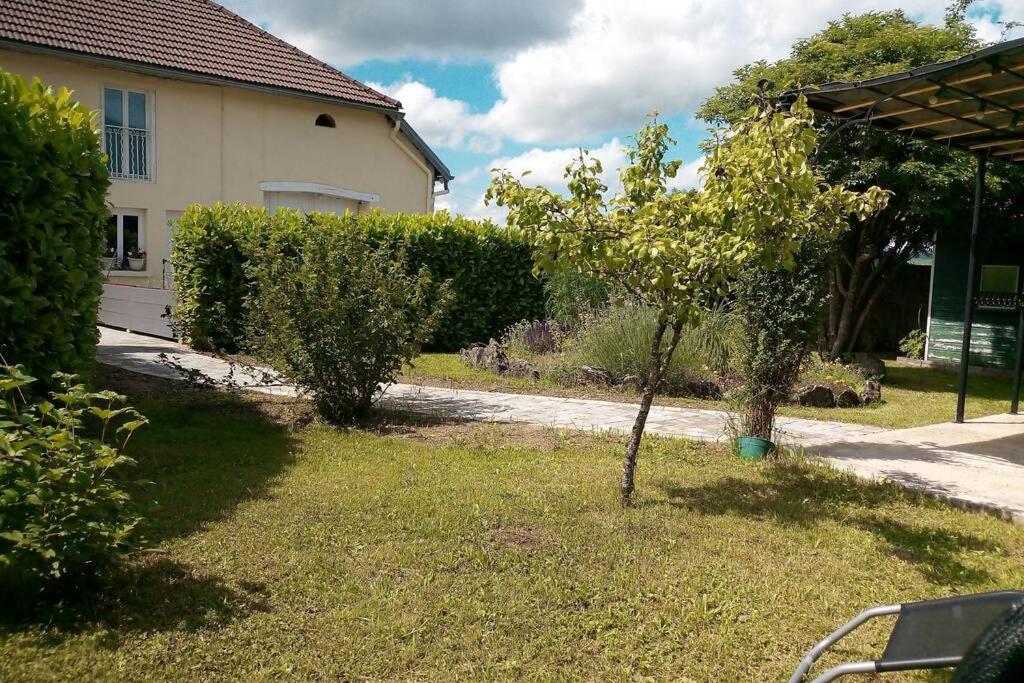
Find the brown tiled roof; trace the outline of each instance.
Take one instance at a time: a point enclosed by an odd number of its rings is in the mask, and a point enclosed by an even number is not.
[[[0,38],[30,44],[256,85],[290,90],[395,110],[400,108],[400,103],[364,85],[209,0],[0,0]]]

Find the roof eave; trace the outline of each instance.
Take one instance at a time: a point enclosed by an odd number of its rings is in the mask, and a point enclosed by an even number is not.
[[[388,114],[393,120],[400,118],[402,122],[400,130],[404,132],[420,153],[421,152],[430,164],[435,170],[435,178],[442,181],[446,184],[455,178],[449,169],[439,157],[413,128],[401,112],[392,112]]]

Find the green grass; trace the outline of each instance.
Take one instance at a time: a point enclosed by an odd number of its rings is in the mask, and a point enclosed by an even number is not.
[[[815,419],[856,423],[891,428],[906,428],[951,421],[955,414],[957,373],[946,370],[898,365],[894,362],[887,362],[887,378],[883,388],[883,404],[849,409],[820,409],[789,405],[780,408],[780,414]],[[468,367],[461,363],[456,354],[424,354],[416,359],[414,368],[406,368],[401,381],[495,391],[529,392],[620,401],[638,402],[638,396],[615,390],[596,387],[564,387],[544,377],[538,382],[521,379],[501,377],[486,371]],[[975,374],[969,378],[969,394],[967,402],[967,418],[973,418],[1008,412],[1011,382],[1009,377]],[[657,397],[656,404],[689,407],[724,408],[726,403],[687,398]]]
[[[341,430],[315,425],[290,429],[277,425],[253,404],[192,395],[140,401],[151,422],[133,445],[140,476],[156,483],[143,491],[153,518],[150,551],[136,554],[108,584],[16,619],[5,611],[0,618],[0,680],[540,679],[779,680],[790,673],[807,647],[865,606],[965,592],[1024,586],[1024,531],[989,516],[966,513],[886,485],[872,484],[801,462],[746,465],[715,446],[650,439],[641,453],[637,507],[621,508],[615,488],[622,446],[618,440],[513,426],[401,423],[372,430]],[[884,624],[855,636],[838,655],[861,659],[879,651]],[[885,680],[919,680],[906,673]]]

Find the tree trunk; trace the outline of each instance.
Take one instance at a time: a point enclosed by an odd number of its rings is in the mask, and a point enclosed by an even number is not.
[[[759,394],[751,399],[747,406],[745,424],[747,435],[767,440],[772,440],[777,405],[766,394]]]
[[[861,296],[861,284],[864,278],[865,271],[875,256],[875,249],[867,240],[865,232],[866,228],[862,228],[858,241],[857,254],[851,268],[850,280],[845,290],[845,297],[834,336],[830,355],[832,359],[837,359],[852,347],[852,335],[855,322],[858,302]]]
[[[681,335],[682,321],[673,322],[673,334],[668,348],[662,353],[661,346],[667,326],[667,322],[659,322],[652,345],[647,374],[646,382],[644,386],[640,408],[634,423],[626,450],[620,482],[620,492],[624,504],[630,504],[635,485],[635,470],[637,457],[645,426],[655,393],[666,368],[670,362],[675,349]]]

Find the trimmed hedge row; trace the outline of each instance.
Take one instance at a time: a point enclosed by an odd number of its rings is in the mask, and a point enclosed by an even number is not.
[[[364,233],[376,244],[392,246],[403,245],[411,274],[427,266],[435,282],[452,280],[453,304],[427,347],[439,350],[452,350],[499,335],[507,326],[524,319],[541,317],[545,308],[542,283],[532,273],[532,250],[526,239],[516,232],[441,212],[429,215],[368,213],[358,215],[308,214],[282,209],[271,215],[263,208],[219,204],[212,206],[193,205],[180,219],[172,247],[177,303],[174,316],[180,335],[196,348],[236,351],[244,340],[249,298],[254,295],[254,279],[246,267],[250,258],[265,244],[286,245],[297,232],[323,221],[338,221]]]
[[[107,209],[104,199],[110,182],[89,111],[71,98],[66,88],[55,93],[36,79],[30,84],[8,73],[0,71],[0,351],[7,364],[24,364],[27,373],[38,378],[50,378],[55,371],[78,372],[87,369],[94,357],[97,338],[97,310],[102,289],[101,256]]]

